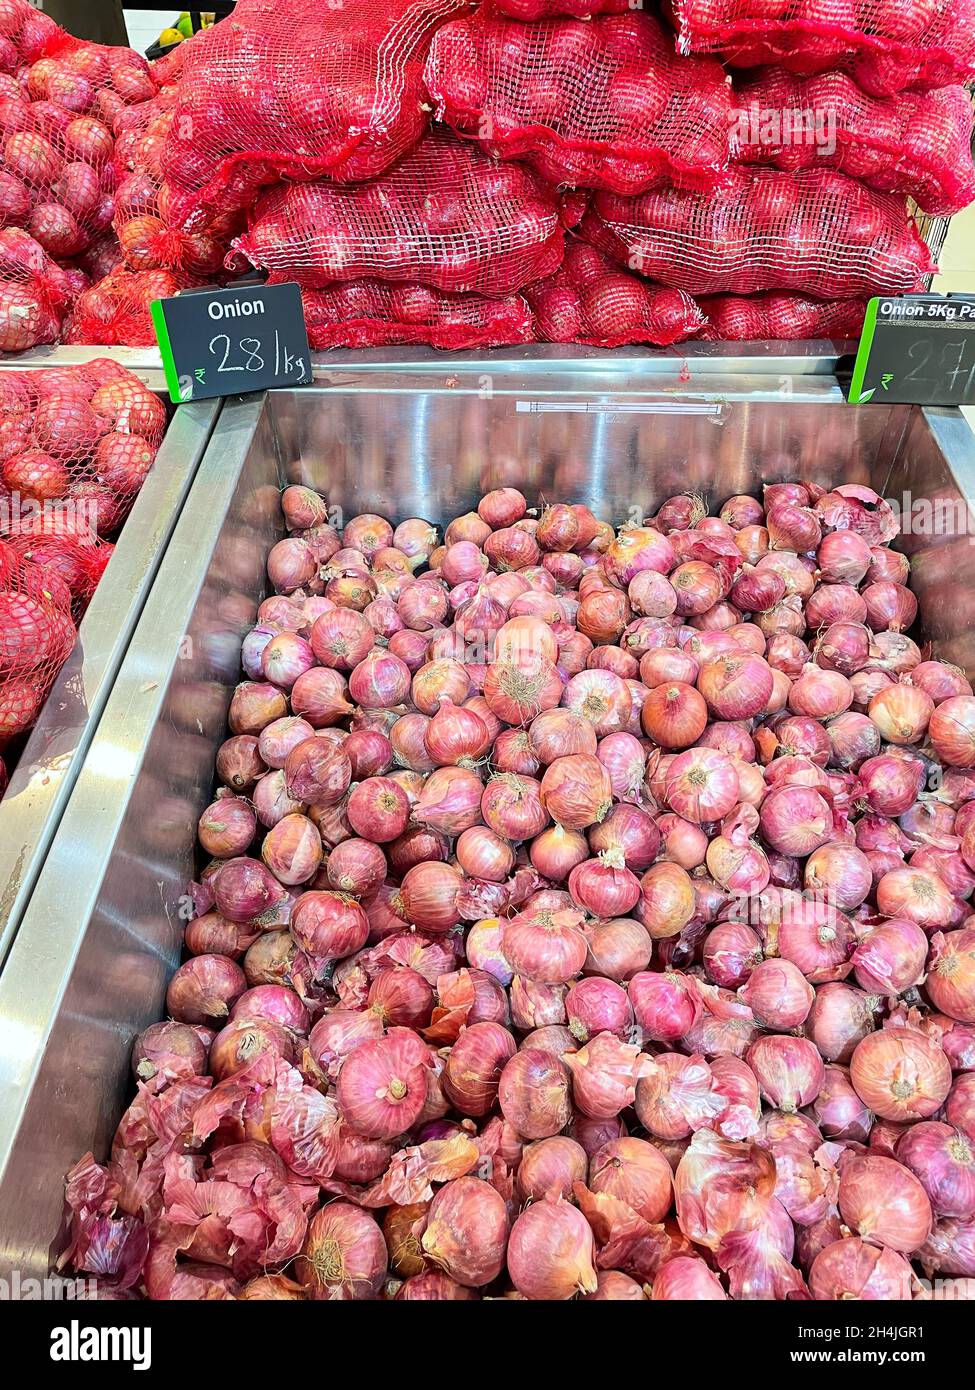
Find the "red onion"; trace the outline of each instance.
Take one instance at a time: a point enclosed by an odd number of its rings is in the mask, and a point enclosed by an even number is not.
[[[585,829],[603,819],[612,804],[612,788],[609,775],[597,758],[587,755],[573,755],[555,759],[547,769],[541,783],[541,802],[548,814],[559,824],[568,829]]]
[[[692,985],[686,976],[670,972],[658,974],[644,972],[633,976],[629,984],[629,997],[636,1020],[645,1038],[657,1042],[675,1042],[688,1032],[698,1016],[700,1003]]]
[[[848,679],[837,671],[825,670],[810,664],[795,682],[790,693],[789,706],[793,713],[807,715],[817,719],[827,719],[835,717],[846,711],[853,702],[854,690]]]
[[[486,919],[475,924],[467,934],[466,946],[467,958],[472,966],[484,970],[503,986],[510,984],[514,972],[502,951],[503,927],[499,919]]]
[[[824,1086],[810,1107],[810,1115],[827,1139],[866,1143],[874,1118],[851,1085],[848,1069],[835,1065],[828,1065],[825,1070]]]
[[[369,841],[358,839],[350,839],[335,847],[329,855],[326,868],[329,884],[338,891],[358,896],[368,895],[376,891],[385,880],[388,868],[386,858],[379,846]]]
[[[509,1225],[504,1199],[487,1182],[475,1177],[461,1177],[442,1186],[431,1202],[421,1244],[425,1256],[461,1285],[475,1288],[491,1283],[504,1267]]]
[[[762,833],[768,844],[778,852],[794,857],[803,857],[812,853],[827,841],[833,829],[833,818],[828,804],[818,792],[806,787],[790,786],[770,793],[763,802],[760,813]]]
[[[831,748],[830,763],[845,769],[856,770],[868,760],[874,758],[879,754],[881,745],[880,733],[876,726],[867,716],[853,712],[847,712],[831,721],[827,727]]]
[[[353,1050],[363,1043],[377,1040],[383,1036],[384,1028],[379,1016],[371,1011],[356,1012],[334,1009],[324,1014],[311,1030],[308,1040],[308,1051],[319,1070],[331,1083],[336,1081],[342,1064]]]
[[[217,1035],[210,1048],[209,1069],[216,1081],[224,1081],[249,1066],[260,1056],[276,1057],[287,1063],[295,1062],[295,1048],[293,1038],[286,1028],[270,1019],[243,1017],[231,1020]]]
[[[667,1161],[651,1143],[633,1138],[619,1138],[603,1146],[592,1158],[589,1176],[589,1187],[595,1193],[605,1193],[623,1203],[651,1224],[663,1220],[670,1208],[673,1195],[673,1187],[670,1167]]]
[[[642,926],[631,918],[592,923],[586,929],[587,955],[583,973],[601,977],[620,982],[626,981],[647,967],[652,953],[652,942]]]
[[[572,1110],[568,1069],[563,1061],[540,1049],[531,1048],[520,1051],[506,1063],[500,1077],[498,1097],[503,1115],[520,1135],[527,1139],[541,1139],[555,1135],[568,1123]]]
[[[943,1103],[951,1087],[951,1069],[947,1058],[937,1043],[911,1026],[888,1027],[863,1038],[854,1050],[850,1063],[851,1080],[858,1094],[870,1110],[882,1118],[898,1122],[930,1118]]]
[[[806,1020],[816,994],[799,970],[790,960],[764,960],[753,969],[747,981],[739,991],[739,996],[753,1011],[756,1021],[764,1027],[780,1030],[796,1029]]]
[[[925,928],[939,928],[949,925],[952,911],[952,900],[950,892],[938,875],[922,869],[904,868],[890,871],[879,880],[876,892],[877,905],[880,912],[889,917],[905,917]]]
[[[744,984],[755,967],[763,958],[761,944],[755,932],[743,923],[727,922],[718,924],[708,933],[703,950],[703,963],[709,979],[714,983],[725,988],[734,989]]]
[[[221,1026],[228,1016],[230,1008],[247,987],[246,977],[240,967],[226,957],[217,955],[202,955],[193,957],[178,968],[170,981],[166,997],[167,1010],[177,1022]]]
[[[502,528],[512,526],[526,514],[527,504],[524,495],[515,488],[503,487],[486,493],[481,499],[477,508],[477,515],[492,529]]]
[[[597,858],[578,865],[571,870],[568,881],[569,890],[574,902],[593,916],[604,919],[624,915],[634,908],[641,895],[640,881],[626,866],[621,849],[615,848],[605,851]]]
[[[923,978],[929,945],[925,934],[915,923],[902,919],[891,919],[874,926],[868,927],[852,956],[852,960],[857,981],[866,990],[879,995],[899,995]]]
[[[822,1058],[813,1044],[806,1039],[776,1034],[760,1038],[750,1046],[745,1059],[756,1075],[764,1098],[774,1107],[791,1112],[811,1103],[822,1088],[825,1075]]]
[[[822,540],[817,551],[817,562],[823,582],[830,585],[839,584],[859,585],[870,568],[872,558],[869,546],[859,535],[849,530],[839,530],[826,535]]]
[[[416,1035],[407,1029],[393,1028],[385,1038],[361,1044],[347,1057],[339,1075],[337,1096],[345,1119],[356,1132],[366,1138],[391,1139],[410,1128],[420,1116],[426,1099],[426,1073],[430,1060],[426,1047]]]
[[[969,768],[975,766],[975,699],[968,695],[960,695],[940,702],[930,715],[929,728],[930,740],[939,759],[953,767]],[[917,671],[921,668],[916,668],[913,677],[917,681]]]
[[[942,1013],[961,1022],[975,1023],[975,929],[967,928],[962,930],[936,934],[933,940],[926,987],[927,994],[936,1008]]]
[[[252,807],[246,800],[232,796],[221,796],[205,810],[198,823],[198,833],[201,845],[210,857],[225,859],[244,854],[252,841],[257,827],[257,819]]]
[[[356,1206],[340,1201],[331,1203],[315,1213],[309,1224],[302,1251],[295,1262],[295,1274],[312,1299],[341,1300],[370,1299],[378,1297],[386,1274],[387,1253],[381,1230],[371,1215]]]
[[[867,619],[872,630],[878,633],[887,630],[898,633],[912,626],[916,619],[918,606],[915,596],[901,584],[881,580],[868,585],[863,591],[863,598],[867,608]]]
[[[325,959],[342,959],[360,949],[366,942],[369,932],[369,921],[362,907],[353,899],[344,894],[325,891],[311,891],[302,894],[292,912],[290,928],[296,944],[311,955]]]
[[[239,857],[222,862],[213,877],[212,884],[215,906],[222,916],[234,922],[250,922],[259,916],[282,897],[284,891],[262,862],[246,857]]]
[[[568,991],[565,1002],[566,1012],[572,1036],[583,1043],[601,1032],[610,1032],[622,1038],[628,1033],[633,1021],[633,1010],[626,991],[608,979],[592,976],[576,982]]]
[[[132,1072],[138,1082],[151,1084],[153,1089],[161,1088],[176,1080],[185,1080],[203,1074],[206,1069],[208,1050],[207,1046],[196,1030],[188,1024],[173,1022],[164,1022],[151,1025],[138,1035],[133,1046],[131,1057]]]
[[[542,787],[535,779],[510,773],[503,773],[490,779],[481,796],[479,806],[484,821],[500,838],[516,841],[528,840],[539,834],[547,824],[549,817],[543,802]]]
[[[563,1060],[572,1072],[572,1087],[575,1104],[582,1113],[594,1119],[611,1119],[634,1102],[638,1082],[650,1063],[637,1045],[623,1043],[609,1033],[601,1033],[576,1053],[566,1055]]]
[[[676,935],[686,926],[695,911],[696,903],[693,884],[687,873],[676,864],[661,862],[651,867],[641,880],[641,897],[634,914],[653,939],[657,940]]]
[[[663,858],[687,871],[704,865],[710,841],[705,831],[681,817],[673,814],[664,814],[656,818],[657,828],[662,838]]]
[[[510,1032],[499,1024],[491,1022],[479,1022],[465,1028],[451,1049],[443,1075],[444,1090],[452,1104],[463,1114],[479,1116],[488,1113],[496,1102],[499,1080],[506,1064],[515,1055],[516,1047]]]
[[[557,1199],[533,1202],[517,1217],[511,1229],[507,1254],[508,1271],[515,1286],[522,1295],[531,1300],[568,1300],[577,1293],[590,1294],[596,1291],[598,1282],[594,1266],[596,1251],[592,1230],[582,1213],[570,1203]]]
[[[809,1285],[813,1298],[822,1301],[849,1300],[908,1300],[912,1297],[914,1278],[910,1264],[894,1250],[870,1244],[856,1236],[835,1241],[817,1254],[810,1270]]]
[[[739,790],[738,777],[733,764],[724,754],[712,749],[692,749],[675,757],[667,772],[665,790],[666,800],[675,813],[690,821],[698,823],[720,820],[730,812],[738,801]]]
[[[404,920],[424,931],[439,933],[448,931],[460,921],[456,902],[463,882],[463,875],[451,865],[429,861],[414,866],[404,877],[400,889],[400,895]]]
[[[666,1261],[653,1281],[652,1298],[656,1301],[722,1301],[728,1298],[718,1278],[701,1259],[693,1256],[677,1256]]]
[[[545,830],[531,842],[530,856],[533,866],[546,878],[554,882],[564,882],[575,868],[589,859],[590,850],[585,836],[578,831],[566,830],[561,826],[557,825]]]
[[[923,1122],[912,1126],[903,1134],[896,1146],[897,1160],[913,1173],[923,1187],[936,1216],[970,1218],[975,1212],[975,1145],[969,1137],[947,1124],[931,1122]]]
[[[913,1173],[901,1163],[880,1155],[855,1155],[848,1158],[840,1168],[839,1206],[844,1222],[863,1238],[906,1254],[916,1251],[928,1237],[932,1224],[931,1206],[923,1187]]]
[[[805,1031],[826,1061],[849,1063],[856,1045],[876,1028],[874,1013],[880,1001],[874,997],[843,983],[827,983],[819,988],[805,1026]]]
[[[865,798],[871,809],[881,815],[897,816],[906,812],[917,799],[924,781],[923,765],[919,761],[893,757],[887,753],[865,761],[858,770],[858,776],[862,785]]]
[[[561,1136],[555,1136],[537,1141],[525,1147],[516,1178],[518,1192],[523,1202],[541,1201],[551,1192],[566,1200],[572,1200],[574,1183],[585,1183],[588,1174],[589,1162],[585,1149],[573,1139]]]
[[[396,840],[404,833],[409,822],[411,810],[409,799],[403,788],[390,777],[371,777],[353,787],[346,804],[346,815],[350,825],[358,836],[378,844],[384,844]]]
[[[730,720],[749,719],[764,712],[772,695],[773,677],[769,665],[762,657],[750,654],[742,656],[726,656],[703,664],[698,675],[697,686],[707,702],[708,707],[716,718]]]
[[[674,682],[659,685],[652,689],[643,706],[641,718],[644,732],[661,747],[671,750],[684,749],[696,743],[706,727],[708,718],[707,704],[701,694],[690,685]]]

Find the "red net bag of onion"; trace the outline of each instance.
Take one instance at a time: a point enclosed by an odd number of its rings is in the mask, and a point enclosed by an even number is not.
[[[109,540],[124,521],[155,458],[165,430],[167,412],[157,396],[125,368],[106,358],[79,367],[4,374],[0,384],[0,534],[16,554],[68,590],[75,614],[80,617],[113,551]]]
[[[580,226],[581,236],[620,262],[650,278],[695,294],[747,294],[765,290],[791,291],[829,300],[919,290],[936,267],[901,198],[870,190],[841,174],[821,169],[789,174],[764,169],[737,173],[733,182],[704,197],[666,188],[627,199],[597,192]]]
[[[485,7],[490,13],[521,21],[525,23],[560,16],[565,16],[577,19],[585,19],[595,15],[630,13],[638,7],[629,0],[490,0]]]
[[[798,0],[669,0],[678,30],[678,46],[683,53],[720,52],[731,64],[747,67],[776,62],[800,72],[815,72],[846,65],[864,90],[880,97],[911,88],[926,90],[975,77],[975,3],[971,0]]]
[[[57,342],[60,336],[63,320],[87,280],[82,272],[62,269],[32,237],[20,228],[6,227],[0,230],[0,351],[18,353],[39,345]]]
[[[150,100],[119,112],[113,125],[116,138],[114,160],[116,181],[113,228],[117,234],[124,264],[133,271],[171,270],[216,280],[222,272],[231,238],[244,229],[242,212],[215,215],[191,232],[182,231],[171,215],[172,189],[164,180],[161,160],[163,148],[173,120],[179,85],[171,81]]]
[[[922,94],[908,93],[880,101],[866,96],[849,76],[837,72],[803,78],[782,69],[769,69],[736,83],[738,156],[742,163],[759,163],[790,171],[821,167],[834,168],[874,188],[911,195],[922,210],[932,215],[952,215],[975,201],[975,171],[971,151],[973,113],[970,95],[958,85]]]
[[[116,114],[129,103],[145,100],[156,91],[146,60],[133,51],[77,41],[62,30],[50,18],[22,0],[3,0],[0,10],[0,217],[5,225],[17,225],[27,229],[53,258],[75,258],[111,225],[114,205],[113,124]]]
[[[9,541],[0,540],[0,750],[4,750],[33,726],[60,670],[74,646],[76,634],[71,615],[72,598],[68,586],[58,575],[23,558]],[[6,784],[6,772],[0,780]]]
[[[535,315],[538,341],[582,343],[610,348],[634,342],[665,346],[696,335],[705,327],[705,315],[692,299],[682,291],[651,285],[621,270],[617,264],[592,247],[574,240],[567,241],[564,262],[552,276],[526,288],[525,295]]]
[[[699,302],[699,308],[709,321],[701,334],[702,339],[721,341],[793,340],[817,338],[855,338],[860,336],[866,309],[866,300],[851,300],[831,302],[813,300],[797,295],[764,294],[752,297],[726,296],[703,297]]]
[[[82,291],[64,325],[63,341],[68,345],[155,346],[156,340],[149,307],[153,300],[172,296],[185,289],[202,286],[207,281],[186,271],[162,270],[131,271],[120,265],[99,281]]]
[[[475,138],[494,155],[526,161],[552,183],[598,187],[624,194],[640,192],[663,178],[687,187],[711,187],[728,166],[732,128],[730,83],[717,61],[682,59],[674,54],[672,38],[653,17],[639,13],[597,17],[585,23],[557,19],[528,25],[499,19],[483,11],[446,25],[433,38],[424,82],[436,104],[436,115],[460,133]]]
[[[172,206],[177,223],[190,229],[209,212],[249,208],[258,189],[284,176],[300,179],[328,176],[345,180],[369,180],[386,170],[418,140],[429,123],[422,86],[422,71],[430,39],[436,26],[464,7],[464,0],[394,0],[382,6],[328,6],[316,0],[239,0],[231,24],[216,25],[191,43],[182,67],[177,114],[164,150],[163,169],[173,189]]]
[[[256,205],[247,233],[233,243],[254,266],[270,271],[270,281],[293,280],[308,288],[324,287],[333,281],[376,277],[387,281],[418,281],[451,293],[472,292],[492,297],[507,295],[555,269],[563,255],[563,229],[556,194],[527,169],[494,161],[473,145],[441,130],[432,132],[391,171],[366,184],[344,186],[326,182],[283,184],[265,194]]]
[[[323,289],[303,291],[303,304],[310,345],[314,351],[342,347],[424,344],[446,350],[510,345],[533,341],[533,320],[528,304],[519,294],[493,300],[472,294],[449,294],[418,283],[391,284],[376,280],[357,280]]]
[[[960,669],[928,658],[908,635],[917,609],[892,507],[866,486],[781,482],[725,500],[715,516],[698,495],[673,496],[619,531],[569,500],[534,506],[512,485],[491,490],[442,534],[426,519],[360,515],[336,526],[336,500],[295,484],[281,494],[287,533],[268,555],[270,589],[245,640],[212,802],[199,819],[201,870],[164,1021],[137,1037],[131,1058],[137,1089],[103,1165],[86,1154],[68,1175],[68,1265],[97,1273],[112,1297],[272,1299],[904,1299],[922,1292],[918,1277],[975,1278],[975,929],[975,695]]]

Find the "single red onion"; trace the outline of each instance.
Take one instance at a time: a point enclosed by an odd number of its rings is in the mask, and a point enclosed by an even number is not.
[[[517,1190],[523,1202],[541,1201],[551,1192],[571,1202],[574,1183],[585,1183],[589,1169],[589,1161],[585,1150],[573,1139],[563,1136],[555,1136],[537,1141],[526,1146],[516,1176]]]
[[[533,1202],[517,1217],[511,1229],[507,1254],[508,1271],[516,1288],[524,1297],[534,1300],[568,1300],[577,1293],[590,1294],[596,1292],[598,1281],[594,1265],[596,1252],[592,1230],[582,1213],[570,1203],[558,1199]]]

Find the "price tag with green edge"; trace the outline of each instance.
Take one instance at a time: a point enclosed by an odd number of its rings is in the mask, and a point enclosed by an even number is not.
[[[847,397],[851,403],[903,403],[936,406],[957,406],[975,404],[975,294],[921,294],[872,298],[868,304],[863,331]]]
[[[190,291],[151,303],[151,313],[170,397],[177,403],[312,383],[310,354],[299,286],[290,283],[271,286],[254,284]]]

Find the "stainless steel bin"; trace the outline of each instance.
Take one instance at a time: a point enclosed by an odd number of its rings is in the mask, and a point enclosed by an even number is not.
[[[335,366],[311,389],[226,402],[26,911],[0,983],[0,1265],[36,1274],[45,1271],[60,1220],[62,1174],[86,1148],[103,1156],[131,1086],[127,1058],[134,1033],[161,1016],[166,982],[179,957],[186,887],[195,867],[195,823],[211,792],[213,763],[239,667],[239,643],[265,593],[265,554],[283,530],[277,495],[285,482],[303,480],[322,490],[341,516],[369,509],[398,520],[413,513],[441,522],[473,505],[481,491],[504,482],[522,486],[533,500],[577,498],[615,521],[643,515],[668,494],[695,488],[715,502],[775,479],[807,477],[825,485],[859,481],[896,500],[908,493],[943,520],[904,539],[913,557],[924,631],[940,654],[975,672],[975,559],[969,503],[975,484],[975,440],[957,412],[878,406],[850,408],[830,376],[783,371],[757,377],[743,370],[650,377],[628,358],[578,361],[559,359],[501,367],[496,360],[400,373]]]

